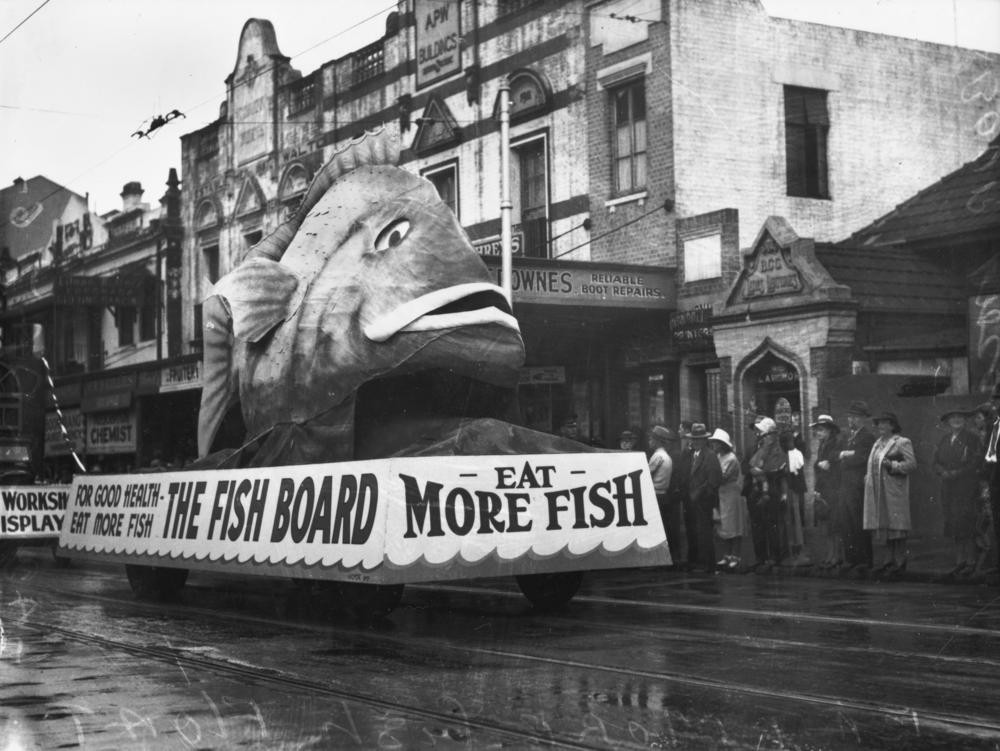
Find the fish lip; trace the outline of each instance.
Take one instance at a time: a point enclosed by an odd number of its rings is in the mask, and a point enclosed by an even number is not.
[[[511,314],[491,306],[467,311],[430,315],[433,311],[451,303],[481,292],[494,292],[505,297],[501,287],[487,282],[472,282],[447,287],[430,292],[400,305],[364,326],[363,331],[367,338],[376,342],[383,342],[401,331],[429,331],[488,323],[498,324],[519,332],[518,322]]]

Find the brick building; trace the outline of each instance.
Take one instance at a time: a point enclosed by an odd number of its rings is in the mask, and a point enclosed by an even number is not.
[[[143,200],[144,190],[137,181],[123,186],[121,208],[98,216],[89,211],[87,199],[39,177],[17,183],[4,198],[5,214],[13,218],[4,235],[9,262],[2,267],[5,308],[0,316],[5,345],[16,345],[17,333],[29,330],[42,334],[47,363],[55,386],[54,400],[46,393],[44,452],[49,471],[60,475],[76,467],[69,454],[73,451],[105,470],[145,465],[156,452],[174,458],[193,456],[200,383],[200,357],[182,351],[180,340],[181,301],[179,272],[181,263],[180,183],[175,169],[169,171],[165,194],[153,206]],[[57,402],[72,443],[65,441],[55,406]]]
[[[521,406],[528,425],[551,431],[566,414],[576,413],[584,437],[612,443],[619,430],[687,417],[734,429],[747,402],[733,387],[769,338],[798,338],[835,362],[855,322],[841,288],[811,262],[815,298],[794,318],[769,318],[757,329],[736,326],[734,288],[750,260],[803,245],[800,236],[829,243],[868,223],[923,186],[980,153],[991,119],[981,74],[997,64],[997,55],[770,17],[757,0],[501,0],[497,1],[400,0],[381,39],[303,74],[281,52],[271,23],[252,18],[243,29],[218,120],[183,137],[184,223],[192,227],[184,253],[185,349],[195,353],[200,345],[200,301],[212,283],[238,263],[250,246],[277,226],[324,160],[364,129],[384,125],[401,134],[404,166],[434,183],[490,266],[495,269],[500,222],[497,96],[504,75],[512,86],[512,163],[515,247],[514,304],[528,347]],[[808,413],[817,403],[811,357],[798,357],[790,408]]]

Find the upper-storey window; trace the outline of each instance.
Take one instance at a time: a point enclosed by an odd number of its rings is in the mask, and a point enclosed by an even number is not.
[[[295,115],[313,109],[315,105],[317,96],[317,87],[315,77],[311,76],[294,83],[288,87],[288,109],[289,115]]]
[[[829,198],[827,143],[829,120],[827,108],[827,92],[823,90],[793,86],[784,86],[787,195],[816,198]]]
[[[352,55],[352,85],[356,85],[380,75],[384,72],[384,50],[382,41],[378,41],[358,51]]]
[[[458,192],[457,161],[446,164],[432,167],[423,171],[422,175],[434,185],[441,199],[452,211],[458,217]]]
[[[497,5],[498,16],[502,16],[516,12],[532,5],[537,4],[541,0],[498,0]]]
[[[646,158],[647,147],[644,78],[640,78],[609,91],[613,106],[613,131],[614,189],[617,194],[625,194],[645,188],[647,179]]]

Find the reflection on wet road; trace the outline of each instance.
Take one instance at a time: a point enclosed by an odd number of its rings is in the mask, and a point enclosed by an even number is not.
[[[193,574],[177,603],[135,603],[119,567],[82,563],[58,570],[40,551],[21,552],[19,565],[0,578],[0,735],[10,748],[545,748],[751,748],[755,749],[930,748],[1000,748],[1000,602],[995,589],[934,584],[852,582],[776,577],[687,575],[647,569],[590,574],[580,596],[558,614],[535,613],[509,580],[408,587],[401,606],[386,623],[361,627],[342,615],[328,593],[277,580]]]

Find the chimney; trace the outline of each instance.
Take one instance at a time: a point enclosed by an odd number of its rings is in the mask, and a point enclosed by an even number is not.
[[[14,187],[21,193],[27,193],[27,186],[26,182],[21,176],[15,178],[13,182]]]
[[[144,192],[140,182],[133,181],[125,184],[120,195],[123,202],[123,212],[128,212],[140,206],[141,198]]]

